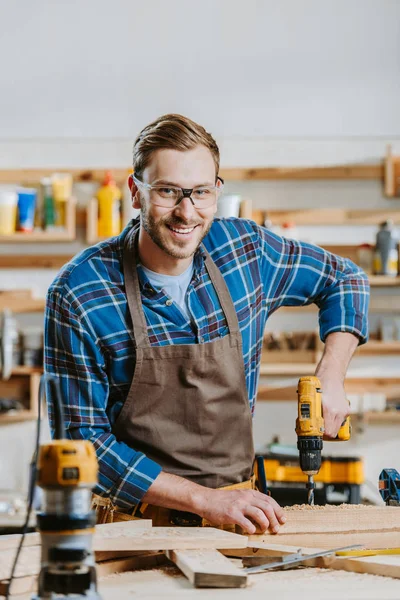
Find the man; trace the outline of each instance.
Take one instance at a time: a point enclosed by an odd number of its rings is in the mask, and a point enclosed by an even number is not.
[[[315,303],[320,307],[320,326],[326,349],[315,374],[322,380],[326,434],[335,436],[349,410],[343,386],[347,365],[357,345],[367,340],[368,281],[363,273],[352,263],[305,243],[284,239],[246,219],[214,219],[223,183],[219,176],[219,150],[213,138],[201,126],[180,115],[165,115],[146,127],[135,141],[133,157],[134,175],[128,178],[134,207],[140,209],[140,218],[131,222],[121,234],[84,251],[62,269],[47,294],[45,371],[60,378],[68,435],[91,440],[96,448],[100,471],[96,494],[103,496],[103,520],[150,516],[154,523],[238,525],[251,534],[258,528],[277,532],[285,519],[282,508],[271,498],[254,489],[252,423],[264,329],[268,316],[281,306]],[[51,422],[53,411],[51,395],[48,408]]]

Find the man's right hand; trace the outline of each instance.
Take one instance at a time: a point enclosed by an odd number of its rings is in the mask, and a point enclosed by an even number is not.
[[[226,524],[239,525],[247,534],[254,534],[256,531],[256,524],[261,532],[269,530],[277,534],[281,525],[286,521],[283,510],[275,500],[268,496],[256,490],[234,490],[212,489],[206,488],[200,495],[200,499],[196,502],[197,506],[195,512],[213,524],[220,525],[228,525]]]

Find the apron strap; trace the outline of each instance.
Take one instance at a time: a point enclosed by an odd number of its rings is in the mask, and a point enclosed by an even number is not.
[[[126,292],[129,309],[133,324],[134,340],[137,347],[151,347],[147,331],[147,325],[143,309],[136,263],[137,255],[136,245],[137,233],[134,229],[126,236],[123,253],[123,264]]]
[[[205,254],[205,264],[209,275],[215,289],[223,311],[227,321],[229,332],[232,336],[237,336],[240,332],[239,324],[236,311],[229,291],[223,276],[208,252],[203,245],[202,249]]]

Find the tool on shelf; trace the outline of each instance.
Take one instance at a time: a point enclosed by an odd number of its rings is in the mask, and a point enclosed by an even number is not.
[[[322,411],[322,395],[321,384],[318,378],[314,376],[306,376],[299,379],[297,392],[298,394],[298,415],[296,422],[297,445],[299,452],[299,456],[300,466],[302,470],[308,477],[306,488],[308,492],[307,500],[309,505],[314,505],[314,487],[315,489],[314,477],[319,471],[321,467],[321,454],[323,446],[323,439],[329,441],[346,441],[350,439],[351,431],[349,416],[345,421],[334,439],[324,437],[324,421]]]
[[[273,569],[279,569],[284,570],[292,568],[312,559],[318,558],[335,554],[340,551],[344,551],[362,547],[359,545],[351,545],[349,546],[343,547],[322,551],[312,554],[303,554],[301,549],[294,553],[283,556],[280,560],[272,562],[266,562],[265,564],[244,568],[243,571],[249,574],[254,574]]]
[[[395,469],[385,469],[381,471],[379,478],[379,491],[382,498],[388,506],[400,506],[400,476],[399,472]]]

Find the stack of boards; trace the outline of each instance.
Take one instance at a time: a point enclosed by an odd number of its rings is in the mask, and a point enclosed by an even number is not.
[[[345,505],[340,507],[294,507],[286,509],[287,521],[278,535],[267,534],[253,535],[248,537],[208,527],[204,528],[151,527],[151,521],[140,520],[97,526],[93,542],[96,557],[98,577],[132,570],[158,568],[170,561],[176,564],[195,587],[220,587],[233,588],[246,586],[248,577],[237,559],[245,557],[277,557],[296,552],[301,548],[304,554],[312,554],[320,550],[355,544],[371,549],[400,547],[400,507],[372,507]],[[378,556],[363,558],[333,557],[313,559],[306,565],[400,578],[400,556]],[[27,534],[10,593],[12,595],[34,593],[37,589],[37,578],[40,567],[40,535],[36,533]],[[8,580],[20,535],[0,536],[0,595],[5,595]],[[235,562],[228,557],[236,558]]]

